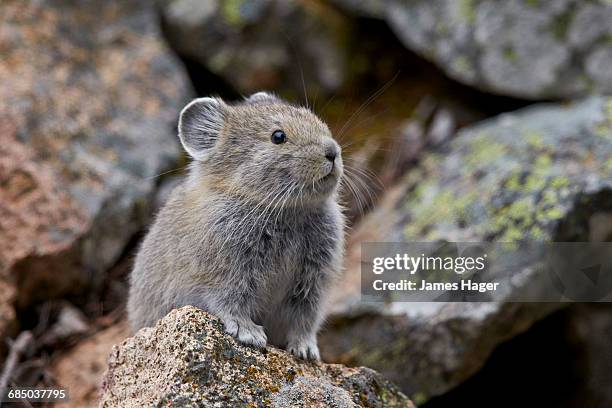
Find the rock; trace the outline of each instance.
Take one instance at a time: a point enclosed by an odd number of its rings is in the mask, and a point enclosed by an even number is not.
[[[334,364],[311,363],[296,359],[284,351],[272,348],[262,351],[238,344],[232,337],[224,333],[220,320],[194,307],[188,306],[173,311],[151,328],[145,328],[113,349],[109,359],[109,367],[103,381],[101,407],[150,406],[183,406],[222,407],[229,406],[321,407],[325,406],[346,407],[413,407],[412,403],[390,383],[368,368],[349,368]]]
[[[169,0],[159,2],[169,41],[179,53],[197,61],[210,71],[222,78],[240,93],[245,94],[264,89],[274,89],[292,93],[295,98],[303,98],[303,88],[307,86],[311,96],[317,93],[335,91],[343,83],[348,61],[343,45],[347,34],[347,19],[323,2],[311,2],[296,0],[228,1]]]
[[[612,43],[608,40],[612,34],[612,6],[611,2],[574,0],[548,1],[514,0],[509,1],[485,0],[480,1],[430,0],[407,1],[395,0],[364,2],[348,0],[332,0],[332,2],[357,15],[366,15],[385,19],[405,46],[435,63],[454,79],[489,92],[529,99],[568,98],[593,91],[612,93],[612,74],[608,68],[612,63]]]
[[[42,335],[37,340],[39,347],[43,346],[50,347],[56,346],[69,338],[84,334],[90,329],[86,318],[82,311],[66,301],[62,301],[59,306],[59,310],[56,322],[49,327],[45,329]]]
[[[176,162],[180,154],[175,133],[177,116],[189,93],[188,82],[181,66],[161,41],[154,8],[145,0],[68,3],[64,1],[26,2],[7,0],[0,5],[0,78],[0,164],[0,280],[17,290],[15,302],[24,307],[41,300],[96,287],[103,281],[105,270],[117,260],[131,236],[142,228],[149,214],[149,201],[155,189],[154,177]],[[11,321],[12,310],[2,314],[1,322]],[[0,339],[5,335],[0,323]]]
[[[15,320],[16,314],[13,305],[15,298],[15,288],[13,284],[0,279],[0,339],[16,331],[15,328],[16,324]],[[5,352],[5,345],[0,343],[0,353]]]
[[[360,303],[360,242],[416,242],[446,240],[452,242],[477,242],[486,241],[515,242],[520,240],[549,241],[586,241],[611,240],[612,226],[612,99],[594,97],[569,105],[541,105],[498,117],[460,131],[456,137],[439,151],[426,156],[419,167],[407,174],[399,186],[391,190],[375,212],[366,217],[354,234],[346,257],[347,271],[343,284],[336,292],[328,331],[322,333],[321,344],[324,359],[352,365],[368,365],[398,384],[418,404],[459,384],[481,367],[496,345],[525,330],[534,322],[563,305],[551,303],[510,303],[501,298],[489,303],[397,303],[374,305]],[[539,283],[533,270],[524,276],[527,283],[536,287]]]
[[[99,403],[99,394],[108,356],[112,349],[113,345],[119,343],[129,336],[127,321],[122,321],[94,334],[52,360],[49,371],[57,386],[68,390],[70,401],[65,404],[58,404],[57,407],[69,406],[76,407],[97,407]]]

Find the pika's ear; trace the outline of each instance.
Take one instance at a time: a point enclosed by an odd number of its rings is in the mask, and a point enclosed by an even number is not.
[[[247,101],[252,103],[261,102],[276,102],[280,101],[278,97],[276,95],[265,92],[261,91],[263,92],[258,92],[246,98]]]
[[[205,97],[196,99],[192,101],[180,112],[178,127],[179,138],[186,152],[196,160],[200,160],[204,159],[216,142],[223,127],[227,110],[227,106],[221,99]]]

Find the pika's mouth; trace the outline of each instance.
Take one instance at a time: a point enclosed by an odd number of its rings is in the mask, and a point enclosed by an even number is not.
[[[330,179],[335,177],[336,173],[336,169],[334,165],[333,164],[327,173],[327,174],[317,180],[319,182],[323,182]]]
[[[332,168],[326,175],[318,179],[316,182],[317,185],[324,185],[329,184],[336,181],[338,173],[337,172],[335,168]]]

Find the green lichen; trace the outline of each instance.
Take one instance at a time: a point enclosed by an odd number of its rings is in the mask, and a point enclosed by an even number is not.
[[[507,46],[503,48],[503,55],[505,60],[511,63],[516,63],[518,60],[518,56],[513,46]]]
[[[459,11],[460,15],[467,23],[471,24],[475,22],[476,18],[476,0],[460,0],[459,7]]]
[[[230,25],[239,26],[243,25],[244,23],[242,16],[241,9],[244,4],[244,0],[226,0],[220,3],[222,4],[221,12],[224,18]]]
[[[594,130],[594,134],[600,137],[605,138],[611,138],[612,136],[612,129],[608,123],[603,122],[596,125]]]
[[[610,158],[604,162],[604,166],[603,166],[605,174],[606,173],[612,173],[612,158]]]
[[[524,132],[523,137],[529,147],[531,147],[537,150],[543,149],[545,146],[544,139],[544,135],[540,131],[534,130],[528,130]]]
[[[533,167],[533,171],[541,175],[548,173],[553,163],[552,157],[548,154],[541,154],[537,156],[537,157],[534,163]]]
[[[536,225],[531,228],[530,232],[531,238],[537,241],[542,241],[546,239],[546,237],[543,231],[540,227]]]
[[[567,177],[563,176],[557,176],[559,177],[554,177],[551,181],[550,185],[554,190],[558,190],[565,187],[569,186],[570,182],[570,181]]]
[[[530,192],[535,192],[540,191],[544,188],[546,184],[546,180],[542,177],[536,174],[531,174],[525,179],[524,190]]]
[[[412,401],[418,406],[424,404],[428,399],[427,395],[425,393],[419,392],[417,392],[411,395],[411,397]]]
[[[496,232],[496,240],[503,242],[515,242],[525,238],[526,233],[529,233],[535,222],[534,216],[535,208],[532,197],[523,197],[500,209],[493,214],[494,218],[492,221],[492,230]]]
[[[569,193],[570,181],[566,176],[548,176],[543,169],[549,166],[549,159],[544,159],[539,171],[536,164],[530,173],[516,171],[502,184],[502,191],[517,195],[512,202],[500,208],[491,206],[488,208],[493,219],[489,233],[493,234],[498,241],[511,242],[527,239],[543,240],[547,238],[545,232],[547,226],[565,216],[565,208],[562,203],[563,199]]]
[[[608,139],[612,139],[612,98],[609,98],[606,102],[604,108],[604,120],[599,123],[595,125],[594,133],[598,136]]]
[[[431,230],[432,226],[439,223],[457,223],[462,220],[467,220],[469,207],[478,197],[477,193],[471,192],[458,196],[450,190],[437,191],[431,200],[424,196],[425,192],[433,186],[425,184],[417,190],[406,206],[413,209],[414,215],[413,220],[407,224],[404,231],[405,237],[409,240],[419,237],[423,237],[427,239],[435,239],[435,231]]]
[[[565,42],[566,40],[568,31],[574,15],[574,10],[570,8],[570,10],[556,16],[552,21],[550,27],[550,31],[557,40],[561,42]]]
[[[604,110],[606,115],[607,120],[612,123],[612,98],[609,98],[606,102]]]
[[[464,162],[469,170],[473,170],[497,160],[504,156],[507,152],[507,146],[494,141],[494,139],[485,134],[482,134],[472,140],[469,146],[470,150],[466,155]]]
[[[471,62],[468,58],[464,56],[462,56],[455,58],[452,62],[452,66],[454,71],[465,74],[470,74],[474,71],[473,66]]]

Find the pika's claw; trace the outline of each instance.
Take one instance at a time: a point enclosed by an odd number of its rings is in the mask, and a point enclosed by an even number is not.
[[[263,327],[256,324],[248,320],[241,320],[230,318],[226,319],[222,319],[225,327],[225,331],[242,343],[245,344],[254,346],[258,348],[264,348],[268,340]]]
[[[295,356],[301,359],[308,360],[320,361],[320,355],[316,340],[317,339],[311,339],[307,340],[303,340],[291,341],[288,345],[286,350]]]

